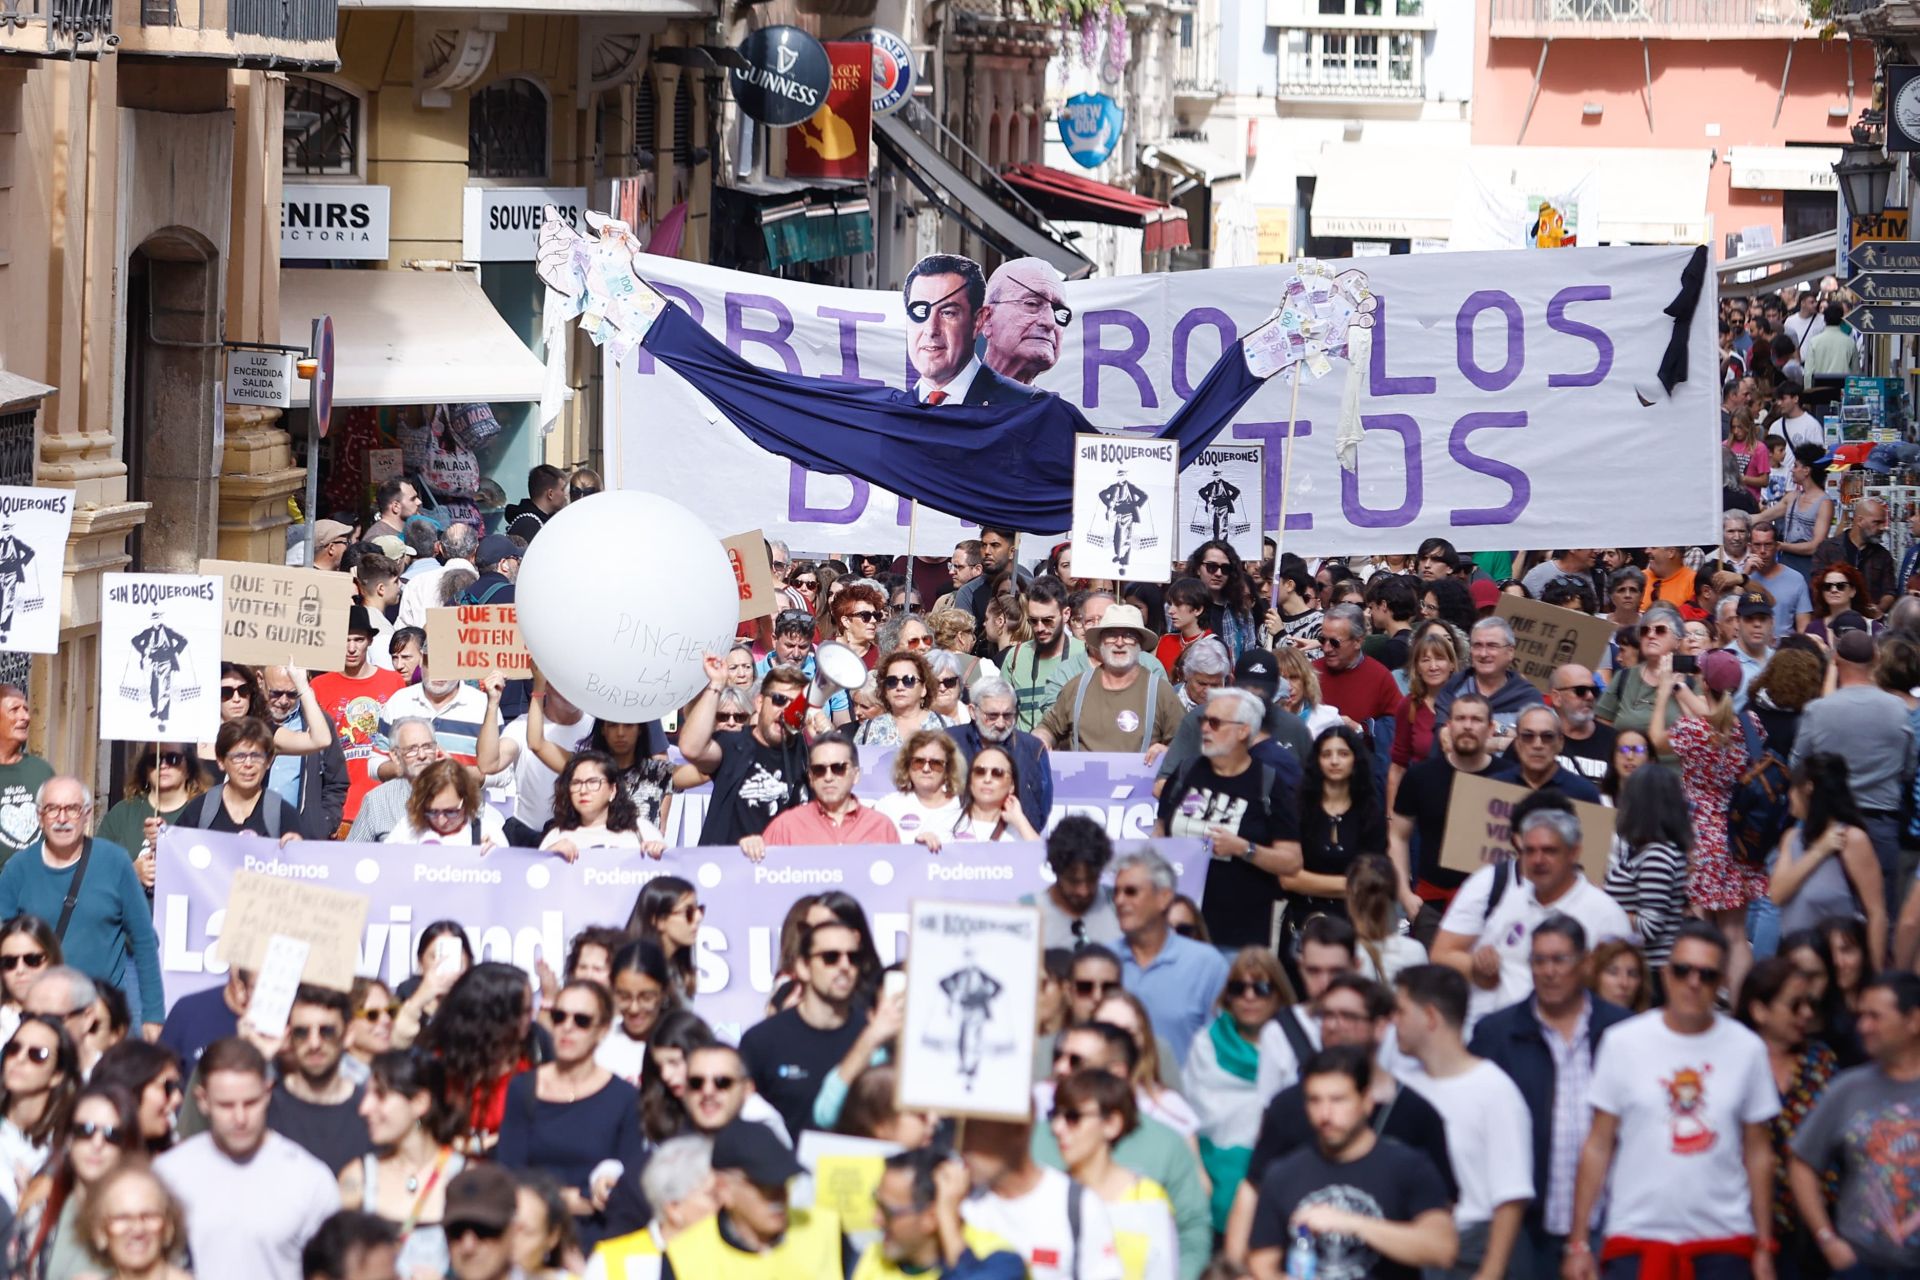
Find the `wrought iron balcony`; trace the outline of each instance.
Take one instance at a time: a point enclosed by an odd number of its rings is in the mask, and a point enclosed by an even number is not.
[[[120,40],[114,33],[114,0],[0,0],[0,53],[57,58],[95,58],[114,51]]]
[[[119,0],[126,52],[151,56],[208,59],[244,66],[331,69],[339,65],[335,44],[338,27],[338,0]]]
[[[1725,39],[1794,39],[1812,34],[1809,0],[1491,0],[1490,33],[1493,38],[1721,40]]]
[[[1282,100],[1337,101],[1417,101],[1424,97],[1422,47],[1418,35],[1370,30],[1340,30],[1296,29],[1284,32],[1279,54],[1276,94]]]

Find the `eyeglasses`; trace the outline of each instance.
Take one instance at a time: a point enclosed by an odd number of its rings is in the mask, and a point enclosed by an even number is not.
[[[1596,685],[1586,684],[1560,687],[1556,687],[1553,691],[1557,693],[1568,693],[1578,697],[1589,698],[1597,698],[1601,692]]]
[[[59,804],[48,803],[40,806],[39,811],[44,816],[57,818],[67,816],[77,816],[85,812],[88,806],[83,803]]]
[[[1323,632],[1320,641],[1322,648],[1331,650],[1339,648],[1346,642],[1340,638],[1329,635]]]
[[[1203,560],[1199,566],[1201,572],[1214,573],[1225,573],[1230,567],[1230,562],[1220,561]]]
[[[705,908],[703,904],[696,902],[688,905],[672,913],[674,915],[682,916],[691,922],[700,918],[705,914]]]
[[[1717,967],[1696,965],[1670,961],[1666,969],[1670,976],[1679,981],[1689,983],[1697,979],[1704,984],[1717,987],[1723,976],[1723,971]]]
[[[553,1013],[555,1029],[570,1024],[581,1030],[590,1030],[598,1024],[598,1018],[594,1013],[583,1011],[571,1011],[555,1009]]]
[[[506,1233],[507,1229],[505,1225],[486,1224],[467,1221],[446,1223],[445,1234],[449,1243],[456,1242],[469,1234],[482,1241],[493,1241],[501,1239]]]
[[[741,1077],[724,1075],[714,1076],[690,1075],[686,1079],[686,1090],[695,1094],[710,1090],[723,1093],[730,1091],[740,1083]]]
[[[166,1215],[163,1210],[154,1209],[121,1213],[109,1216],[106,1221],[109,1232],[115,1234],[123,1234],[137,1227],[158,1227],[165,1221]]]
[[[879,616],[877,612],[871,609],[861,610],[851,611],[844,616],[848,618],[855,619],[867,624],[873,624]]]
[[[817,578],[806,577],[792,580],[791,585],[801,589],[814,590],[818,588],[818,582]]]
[[[1173,926],[1174,932],[1185,938],[1194,939],[1199,938],[1199,929],[1197,925],[1189,923],[1180,923]]]
[[[288,701],[297,700],[299,696],[298,691],[294,689],[268,689],[265,694],[270,701]]]
[[[857,965],[858,956],[855,951],[834,949],[811,952],[809,959],[818,961],[829,968],[839,967],[844,964],[850,966]]]
[[[1624,744],[1615,748],[1621,756],[1628,758],[1637,758],[1645,756],[1648,750],[1646,746],[1638,744]]]
[[[1028,298],[1016,300],[1013,304],[1035,315],[1044,310],[1050,310],[1056,323],[1063,327],[1069,324],[1073,313],[1071,309],[1062,302],[1058,302],[1017,280],[1009,281],[1028,293]],[[992,305],[1010,305],[1003,301],[996,303],[989,300]]]
[[[959,677],[955,676],[945,676],[939,678],[937,682],[939,688],[944,690],[958,687],[959,683]]]
[[[268,758],[266,752],[255,750],[250,751],[235,751],[228,754],[225,759],[228,763],[243,765],[256,765],[264,762]]]
[[[912,674],[904,675],[889,675],[884,677],[881,682],[884,688],[891,690],[899,688],[914,688],[919,686],[919,676]]]
[[[1315,1016],[1322,1022],[1357,1024],[1369,1022],[1373,1020],[1366,1011],[1357,1011],[1328,1008],[1321,1008],[1315,1012]]]
[[[1850,583],[1843,579],[1842,580],[1822,582],[1822,587],[1824,592],[1849,591],[1853,588]]]
[[[944,757],[914,757],[910,759],[910,768],[917,771],[934,772],[943,772],[946,767],[946,761]]]
[[[778,692],[769,692],[762,695],[777,709],[783,709],[791,702],[796,695]]]
[[[1226,984],[1226,993],[1231,998],[1242,998],[1250,995],[1260,998],[1270,998],[1274,993],[1274,986],[1265,980],[1233,980]]]
[[[1031,627],[1056,626],[1059,621],[1058,615],[1038,615],[1028,614],[1025,619]]]
[[[1005,779],[1008,775],[1008,770],[1002,766],[988,765],[974,765],[970,771],[970,776],[977,779],[986,778],[997,780]]]
[[[1203,715],[1201,722],[1204,727],[1215,732],[1232,725],[1237,725],[1241,722],[1235,720],[1228,720],[1210,715]]]
[[[917,324],[923,324],[928,321],[934,308],[968,289],[970,283],[964,280],[962,284],[939,298],[931,300],[918,300],[907,303],[905,309],[910,320]]]
[[[842,761],[811,763],[809,767],[809,775],[814,778],[820,778],[830,775],[837,778],[845,776],[852,767],[852,762]]]
[[[22,965],[30,970],[40,969],[47,961],[48,957],[45,952],[37,951],[29,953],[9,955],[0,955],[0,971],[11,972]]]
[[[53,1057],[54,1048],[47,1046],[30,1046],[15,1040],[9,1042],[0,1053],[0,1060],[10,1061],[24,1053],[28,1061],[37,1064],[46,1064]]]
[[[232,700],[238,698],[246,698],[248,691],[246,685],[228,685],[222,684],[221,689],[222,700]]]
[[[569,786],[572,791],[594,791],[604,786],[610,786],[610,781],[602,776],[577,776],[570,781]]]
[[[636,1008],[656,1008],[662,1003],[663,993],[659,991],[628,992],[624,993],[616,990],[614,996],[616,1006],[623,1009],[631,1007]]]
[[[1669,636],[1673,634],[1671,628],[1664,624],[1652,624],[1642,627],[1641,632],[1643,636]]]
[[[1529,742],[1549,743],[1559,740],[1560,735],[1557,731],[1549,730],[1521,730],[1516,732],[1516,736],[1519,740]]]
[[[1056,1050],[1053,1057],[1053,1063],[1058,1064],[1064,1062],[1070,1070],[1077,1071],[1083,1068],[1087,1062],[1084,1055],[1071,1053],[1061,1050]]]
[[[976,709],[975,715],[978,720],[991,722],[1010,721],[1014,718],[1016,712],[1010,711],[994,712]]]
[[[98,1138],[110,1145],[116,1145],[120,1142],[122,1130],[115,1125],[90,1122],[74,1121],[69,1127],[69,1137],[74,1143]]]
[[[375,1022],[394,1019],[396,1011],[395,1006],[388,1005],[384,1006],[369,1006],[361,1009],[356,1013],[359,1019],[369,1022]]]
[[[289,1031],[290,1038],[298,1043],[313,1039],[323,1043],[330,1043],[340,1038],[342,1029],[329,1025],[292,1026]]]
[[[934,638],[930,635],[916,637],[903,641],[903,645],[907,650],[915,651],[932,649],[934,645]]]
[[[1101,997],[1112,991],[1118,990],[1122,987],[1119,981],[1075,979],[1072,984],[1075,994],[1084,997]]]
[[[430,808],[425,811],[429,822],[435,824],[454,824],[464,821],[467,816],[466,811],[462,808]]]
[[[1074,1111],[1055,1107],[1049,1110],[1049,1121],[1053,1123],[1063,1123],[1070,1128],[1082,1122],[1100,1120],[1102,1113],[1098,1108]]]
[[[721,712],[716,714],[715,720],[717,724],[728,724],[738,726],[746,725],[751,719],[749,714],[742,712]]]

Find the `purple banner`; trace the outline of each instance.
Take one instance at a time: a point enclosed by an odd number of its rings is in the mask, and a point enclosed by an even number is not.
[[[534,850],[499,849],[480,857],[470,847],[296,842],[284,848],[262,837],[169,828],[159,844],[156,916],[168,1002],[223,981],[226,968],[217,947],[232,876],[239,868],[365,894],[371,899],[358,972],[396,984],[413,972],[417,936],[432,921],[451,918],[463,924],[478,956],[515,964],[530,973],[543,957],[559,972],[570,937],[588,925],[624,925],[641,886],[659,874],[676,874],[697,885],[706,914],[698,939],[699,1012],[729,1037],[762,1018],[777,966],[778,928],[794,898],[836,888],[856,895],[868,912],[881,958],[891,963],[904,949],[910,903],[917,898],[1008,901],[1044,891],[1050,881],[1040,843],[951,844],[938,856],[917,845],[778,848],[757,864],[730,848],[681,848],[655,861],[636,851],[593,850],[575,864]],[[1208,860],[1197,839],[1150,840],[1177,868],[1181,891],[1200,901]]]

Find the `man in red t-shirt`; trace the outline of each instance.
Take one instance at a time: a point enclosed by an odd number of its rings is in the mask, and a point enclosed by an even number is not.
[[[380,710],[385,701],[406,684],[396,672],[374,666],[370,658],[371,643],[377,634],[365,605],[352,605],[344,671],[320,675],[312,681],[312,690],[324,713],[329,716],[347,762],[350,788],[343,812],[343,819],[349,822],[357,815],[363,796],[379,782],[373,773],[383,756],[375,747]]]
[[[1326,611],[1322,624],[1320,643],[1324,655],[1313,664],[1320,680],[1322,701],[1367,730],[1377,718],[1394,716],[1404,698],[1388,668],[1362,651],[1363,623],[1361,611],[1351,604],[1334,606]]]

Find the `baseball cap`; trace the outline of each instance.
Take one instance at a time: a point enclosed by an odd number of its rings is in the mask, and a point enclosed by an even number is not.
[[[333,542],[352,535],[352,530],[350,526],[335,520],[322,519],[315,522],[315,548],[323,549]]]
[[[418,555],[417,551],[404,539],[398,535],[388,534],[370,540],[382,555],[395,560],[405,560]]]
[[[352,604],[350,610],[348,631],[349,635],[361,635],[374,636],[378,634],[378,629],[372,624],[369,610],[363,604]]]
[[[450,1238],[456,1225],[471,1224],[503,1231],[512,1225],[517,1211],[517,1185],[513,1175],[500,1165],[489,1163],[470,1165],[450,1181],[446,1187],[442,1221],[448,1226]]]
[[[1743,618],[1761,616],[1772,617],[1774,610],[1772,602],[1764,592],[1757,590],[1748,590],[1740,594],[1736,612],[1736,617]]]
[[[1731,693],[1740,687],[1743,674],[1740,661],[1728,650],[1710,650],[1699,658],[1699,670],[1702,681],[1708,689],[1718,693]]]
[[[1498,584],[1489,579],[1478,579],[1469,584],[1470,597],[1476,609],[1485,609],[1497,606],[1500,600],[1501,592]]]
[[[479,568],[486,569],[496,565],[503,560],[520,558],[523,553],[511,538],[503,534],[490,534],[480,542],[474,562]]]
[[[1855,665],[1869,665],[1874,661],[1875,645],[1872,636],[1864,630],[1850,630],[1838,636],[1834,643],[1834,650],[1840,659]]]
[[[736,1119],[720,1130],[714,1141],[711,1162],[713,1171],[737,1170],[750,1182],[759,1187],[782,1187],[805,1171],[790,1149],[765,1125],[756,1121]],[[448,1217],[453,1216],[449,1205]]]
[[[1827,630],[1831,638],[1850,631],[1869,632],[1870,628],[1865,618],[1854,610],[1845,610],[1827,619]]]
[[[1236,662],[1234,670],[1234,685],[1241,687],[1259,688],[1269,695],[1277,688],[1280,678],[1277,659],[1271,651],[1260,649],[1249,649],[1244,651]]]

